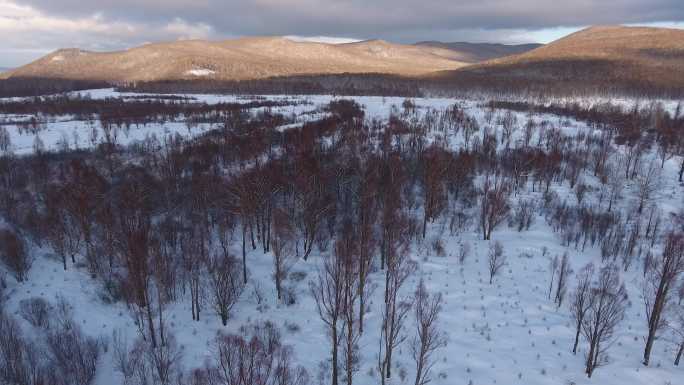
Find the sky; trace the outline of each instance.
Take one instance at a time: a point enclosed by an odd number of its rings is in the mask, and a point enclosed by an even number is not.
[[[427,40],[514,43],[549,42],[590,25],[605,24],[641,25],[684,28],[684,0],[569,0],[563,1],[541,0],[0,0],[0,67],[10,68],[25,64],[59,48],[78,48],[98,51],[123,49],[150,42],[184,39],[223,39],[257,35],[282,35],[301,40],[320,40],[334,43],[375,38],[401,43],[410,43]]]

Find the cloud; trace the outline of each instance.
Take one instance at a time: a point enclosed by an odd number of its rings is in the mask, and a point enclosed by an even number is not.
[[[8,41],[0,41],[0,52],[9,48],[34,49],[41,48],[48,49],[77,45],[82,48],[122,48],[148,41],[188,38],[221,38],[248,35],[287,35],[301,37],[322,36],[329,37],[342,36],[352,39],[379,38],[401,42],[411,42],[419,40],[457,40],[519,42],[549,39],[582,26],[596,24],[630,24],[684,22],[684,8],[679,0],[579,0],[558,2],[543,0],[232,0],[0,0],[0,33],[9,37]]]
[[[58,48],[75,47],[90,50],[116,50],[151,41],[187,39],[205,39],[213,37],[213,28],[205,23],[192,23],[179,18],[160,20],[150,23],[142,23],[131,20],[105,18],[101,12],[88,15],[52,15],[28,6],[20,5],[4,0],[0,0],[0,33],[3,37],[0,41],[0,67],[11,67],[24,64]]]

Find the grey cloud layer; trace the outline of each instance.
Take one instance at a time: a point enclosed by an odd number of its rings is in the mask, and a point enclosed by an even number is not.
[[[684,3],[680,0],[577,0],[573,1],[535,0],[419,0],[170,0],[21,0],[22,4],[30,5],[51,15],[80,16],[99,14],[106,19],[136,22],[162,22],[180,17],[186,21],[208,23],[218,34],[266,34],[339,35],[354,37],[378,36],[391,38],[395,34],[410,30],[424,33],[433,30],[494,29],[538,29],[559,26],[571,26],[597,24],[635,23],[684,20]]]
[[[465,41],[517,43],[537,41],[534,31],[545,31],[550,28],[583,26],[595,24],[642,23],[684,21],[684,0],[0,0],[0,60],[0,66],[17,66],[57,48],[74,47],[97,50],[121,49],[151,41],[170,40],[182,38],[226,38],[244,35],[274,35],[333,36],[351,38],[381,38],[397,42],[414,42],[420,40]],[[567,33],[573,29],[559,28]],[[540,39],[549,41],[549,35]]]

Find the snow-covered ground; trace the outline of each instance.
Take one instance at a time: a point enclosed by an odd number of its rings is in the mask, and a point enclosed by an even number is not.
[[[335,100],[352,98],[364,107],[367,119],[387,120],[391,114],[400,112],[405,98],[401,97],[306,95],[263,95],[252,97],[241,95],[218,95],[199,94],[191,96],[192,102],[212,104],[221,103],[235,103],[246,104],[256,100],[269,100],[283,102],[295,102],[287,106],[253,108],[250,112],[254,114],[268,110],[273,113],[283,114],[286,118],[290,118],[293,122],[282,128],[290,128],[325,116],[320,109]],[[53,116],[44,119],[44,128],[37,133],[21,132],[16,124],[5,124],[10,137],[11,146],[10,151],[17,155],[32,154],[37,137],[43,144],[46,151],[53,151],[63,147],[65,143],[72,149],[91,148],[104,140],[104,134],[98,119],[89,121],[75,120],[73,116]],[[161,124],[148,124],[144,126],[134,126],[129,129],[116,129],[116,143],[126,146],[153,136],[160,140],[169,135],[179,135],[186,138],[194,137],[218,127],[208,124],[201,124],[189,126],[182,121]],[[468,100],[445,98],[411,98],[419,112],[423,114],[431,109],[442,110],[456,103],[481,120],[484,113],[479,106],[485,99]],[[71,93],[98,99],[113,97],[129,98],[140,97],[140,94],[119,92],[112,89],[98,89]],[[0,114],[0,121],[4,120],[16,122],[26,120],[27,116],[7,115]],[[13,98],[13,100],[26,100],[29,98]],[[519,113],[519,121],[523,118],[524,114]]]
[[[246,104],[256,100],[269,100],[283,102],[294,102],[293,105],[274,107],[255,107],[250,112],[254,114],[268,110],[273,113],[282,114],[293,121],[282,128],[290,128],[324,116],[320,109],[332,101],[342,99],[354,99],[364,107],[367,119],[387,120],[391,113],[400,111],[406,98],[401,97],[306,95],[261,95],[257,96],[231,95],[194,94],[190,96],[192,102],[212,104],[223,103],[235,103]],[[66,142],[70,148],[91,148],[103,140],[103,132],[98,120],[86,121],[75,120],[73,116],[50,116],[46,121],[44,129],[37,133],[22,133],[16,125],[6,123],[5,127],[10,134],[11,152],[17,155],[32,154],[37,137],[43,143],[46,150],[51,151],[63,147]],[[188,138],[202,134],[217,127],[210,124],[200,124],[189,127],[184,121],[148,125],[126,129],[117,129],[117,143],[126,146],[153,136],[160,140],[169,135],[178,135]],[[602,103],[612,103],[626,110],[636,105],[644,108],[654,103],[659,103],[666,111],[675,112],[680,101],[664,100],[645,101],[636,99],[595,97],[584,99],[542,99],[528,101],[545,105],[555,103],[576,102],[585,107]],[[481,120],[484,112],[479,106],[488,100],[481,97],[470,99],[436,98],[411,98],[420,112],[424,113],[430,109],[442,110],[453,104],[457,103]],[[129,98],[140,98],[140,94],[134,93],[118,92],[113,89],[96,89],[92,90],[72,92],[72,95],[88,96],[94,99],[102,99],[114,97]],[[5,115],[0,114],[0,121],[4,120],[16,122],[26,120],[27,116]],[[0,100],[26,100],[30,98],[9,98]],[[519,122],[525,114],[518,113]]]
[[[600,264],[600,249],[589,247],[584,251],[563,247],[558,234],[553,232],[542,216],[538,215],[529,231],[519,232],[505,224],[496,229],[491,239],[502,242],[508,259],[504,272],[489,285],[486,255],[491,241],[483,241],[476,225],[460,234],[450,235],[443,222],[432,224],[425,242],[413,246],[411,256],[418,262],[419,270],[403,288],[403,295],[411,296],[420,278],[424,278],[430,292],[441,292],[445,298],[439,326],[448,334],[448,346],[438,351],[432,384],[439,385],[521,384],[526,385],[595,384],[606,385],[684,385],[684,369],[673,367],[674,346],[663,339],[656,342],[650,368],[641,364],[646,326],[641,290],[641,270],[635,266],[622,276],[631,298],[626,318],[618,327],[616,340],[609,350],[610,361],[588,380],[584,372],[585,343],[581,343],[577,356],[571,353],[575,330],[567,306],[558,308],[547,297],[550,258],[567,252],[575,272],[590,261]],[[272,257],[257,250],[248,252],[250,282],[232,312],[228,327],[223,327],[218,317],[207,309],[199,322],[192,321],[190,303],[187,299],[171,306],[166,318],[182,349],[184,369],[199,367],[212,356],[211,341],[219,330],[236,332],[242,326],[261,320],[271,320],[282,328],[284,341],[294,347],[296,363],[304,365],[315,380],[320,363],[329,358],[329,341],[308,288],[308,281],[314,279],[323,256],[315,249],[308,261],[299,260],[292,271],[304,273],[304,279],[286,281],[297,295],[297,304],[290,306],[278,304],[272,278]],[[101,288],[81,269],[62,270],[61,263],[48,248],[33,247],[35,261],[27,282],[19,284],[9,278],[7,308],[17,314],[20,300],[38,296],[55,302],[58,295],[64,297],[74,306],[75,318],[89,335],[110,337],[116,329],[132,339],[137,332],[125,305],[104,303]],[[360,341],[360,368],[354,380],[357,385],[378,385],[376,356],[380,330],[383,272],[377,271],[371,277],[375,290],[370,301],[365,332]],[[666,161],[662,176],[662,185],[656,200],[666,215],[682,208],[682,187],[676,177],[679,157]],[[73,138],[73,132],[78,132],[79,146],[88,147],[89,128],[85,122],[48,122],[47,129],[39,134],[48,149],[54,149],[62,136]],[[171,133],[192,137],[212,128],[201,125],[189,133],[183,123],[171,123],[163,126],[153,125],[134,129],[119,142],[127,144],[153,134],[159,136]],[[399,112],[404,98],[354,97],[364,108],[368,119],[387,119],[394,109]],[[423,115],[431,108],[441,110],[457,102],[483,124],[485,112],[479,100],[427,99],[413,99]],[[410,319],[405,332],[410,337],[397,350],[394,384],[411,384],[414,369],[408,344],[414,332]],[[331,96],[267,96],[273,100],[298,98],[312,103],[278,108],[272,111],[296,116],[317,111],[335,98]],[[96,385],[116,385],[121,380],[112,368],[111,351],[103,355]],[[31,153],[34,139],[31,135],[21,135],[9,126],[13,150],[17,154]],[[590,130],[582,123],[551,116],[535,116],[536,120],[563,121],[562,130],[567,134]],[[192,95],[202,102],[250,102],[249,98],[234,96]],[[634,186],[627,185],[619,209],[626,213],[634,208]],[[574,192],[566,184],[551,186],[562,198],[574,204]],[[441,233],[446,252],[445,256],[434,255],[430,240]],[[456,255],[463,243],[469,244],[472,251],[462,265]],[[110,90],[88,91],[92,97],[127,96]],[[541,194],[529,188],[512,199],[541,198]],[[596,179],[590,174],[581,176],[585,183],[597,185]],[[456,137],[449,139],[452,147],[462,146],[462,139]],[[525,113],[516,113],[518,122],[525,124]],[[31,326],[22,320],[24,331],[31,332]],[[574,286],[574,277],[570,277],[570,291]],[[237,238],[234,253],[239,255]]]

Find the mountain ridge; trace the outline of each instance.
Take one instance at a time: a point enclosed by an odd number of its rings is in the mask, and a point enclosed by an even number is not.
[[[511,55],[523,53],[543,46],[543,44],[535,43],[509,45],[498,43],[482,43],[460,42],[423,41],[422,41],[414,44],[418,46],[426,46],[438,48],[448,49],[462,54],[461,60],[467,62],[474,63]]]
[[[684,30],[648,27],[594,26],[568,35],[545,45],[506,46],[483,43],[458,43],[471,49],[484,47],[499,54],[517,49],[524,52],[476,62],[472,52],[448,49],[449,43],[424,42],[413,45],[396,44],[377,39],[342,43],[301,42],[278,36],[254,37],[215,41],[189,40],[173,42],[152,43],[122,51],[108,52],[93,52],[76,49],[58,50],[28,65],[0,74],[0,78],[13,79],[18,82],[26,78],[95,81],[103,81],[112,84],[170,81],[197,82],[253,81],[270,80],[299,79],[300,83],[319,84],[321,77],[338,77],[336,81],[328,80],[323,89],[353,84],[364,86],[374,76],[375,88],[384,76],[391,76],[389,88],[406,80],[409,88],[426,87],[439,91],[479,89],[517,92],[522,89],[544,92],[567,89],[622,92],[640,90],[651,93],[681,95],[684,87]]]
[[[520,54],[493,59],[454,70],[435,73],[433,79],[456,84],[509,89],[536,88],[541,91],[559,86],[588,90],[615,90],[628,89],[681,94],[684,84],[684,38],[684,30],[663,28],[612,26],[608,25],[586,28],[532,50]]]
[[[447,50],[390,43],[379,40],[337,44],[310,42],[298,42],[282,37],[250,37],[241,39],[214,41],[190,40],[147,44],[121,51],[107,52],[95,52],[76,49],[60,49],[24,66],[6,73],[5,77],[57,78],[87,80],[102,80],[115,82],[164,80],[171,79],[189,79],[204,77],[221,80],[248,80],[282,76],[355,73],[375,73],[417,76],[440,70],[456,69],[467,64],[449,58],[452,54]]]

